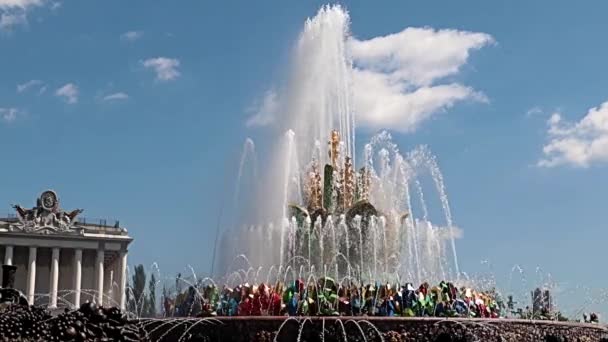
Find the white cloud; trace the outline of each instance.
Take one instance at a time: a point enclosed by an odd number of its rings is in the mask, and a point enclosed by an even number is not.
[[[111,94],[110,94],[103,97],[103,100],[106,101],[116,101],[125,100],[129,99],[129,95],[123,92],[119,92]]]
[[[45,2],[42,0],[0,0],[0,9],[28,9],[29,7],[40,6]]]
[[[464,231],[462,228],[452,225],[454,226],[448,227],[440,227],[443,229],[440,229],[439,237],[443,237],[446,240],[453,238],[456,239],[460,239],[464,237]]]
[[[17,13],[2,13],[0,16],[0,30],[12,30],[14,27],[27,24],[27,20],[26,16],[24,12]]]
[[[28,22],[27,17],[27,13],[31,8],[44,5],[44,0],[0,0],[0,30],[12,30],[14,27],[27,25]]]
[[[0,108],[0,117],[4,122],[9,123],[10,123],[16,120],[18,115],[20,115],[20,111],[18,109],[14,108]]]
[[[495,41],[489,34],[452,30],[436,30],[432,28],[408,28],[400,32],[363,41],[354,38],[349,41],[355,64],[361,68],[389,75],[391,81],[416,86],[428,86],[438,79],[458,73],[460,69],[468,60],[470,50],[479,49]]]
[[[55,91],[55,95],[59,97],[63,97],[65,101],[69,104],[74,104],[78,102],[78,100],[79,90],[77,86],[72,83],[69,83],[59,88]]]
[[[131,42],[135,41],[139,39],[144,35],[143,31],[129,31],[122,34],[121,34],[120,38],[122,41],[126,41]]]
[[[442,112],[463,101],[488,102],[488,98],[481,92],[450,79],[458,74],[469,59],[471,52],[494,43],[493,37],[487,34],[447,29],[442,31],[431,28],[407,28],[401,32],[364,40],[349,37],[346,44],[347,54],[352,58],[353,66],[349,73],[352,89],[352,100],[358,126],[376,129],[389,127],[400,132],[412,132],[422,123],[438,113]],[[274,122],[272,111],[255,112],[247,121],[248,126],[261,126]],[[274,92],[266,94],[260,109],[271,99],[274,103],[272,108],[276,109],[285,100],[282,93],[278,99]],[[303,63],[316,63],[307,60]]]
[[[354,104],[357,109],[357,123],[364,126],[377,129],[390,127],[392,129],[403,132],[412,132],[424,121],[428,119],[434,114],[452,107],[456,102],[468,99],[484,102],[488,101],[484,95],[469,88],[456,83],[441,85],[420,87],[408,92],[403,91],[399,84],[393,84],[387,80],[387,75],[366,71],[356,70],[353,75],[354,96]]]
[[[246,122],[247,127],[260,126],[266,126],[274,122],[278,109],[278,96],[275,90],[272,89],[267,91],[263,99],[257,103],[256,103],[250,108],[247,111],[252,114]]]
[[[530,117],[538,114],[542,114],[543,112],[542,108],[537,106],[530,108],[526,113],[526,117]]]
[[[31,80],[21,84],[17,85],[17,91],[18,93],[22,93],[34,87],[40,87],[39,91],[41,91],[44,87],[45,89],[44,83],[40,80]]]
[[[177,59],[162,57],[155,58],[151,58],[141,62],[145,68],[154,70],[156,74],[156,79],[160,81],[167,81],[175,79],[180,76],[180,72],[176,69],[180,66],[180,61]]]
[[[453,82],[442,82],[446,77],[456,75],[468,60],[471,50],[476,50],[494,42],[493,38],[488,34],[453,30],[437,30],[430,28],[408,28],[398,33],[362,41],[351,37],[349,44],[354,63],[353,78],[354,103],[357,113],[358,124],[374,128],[390,127],[398,131],[409,132],[414,130],[423,122],[435,114],[451,107],[457,102],[468,100],[483,102],[489,102],[484,94],[466,86]]]
[[[544,158],[539,161],[537,165],[543,167],[553,167],[561,165],[570,165],[584,168],[588,167],[593,163],[603,163],[608,162],[608,101],[603,103],[598,107],[591,108],[580,121],[573,123],[565,121],[560,113],[553,113],[547,122],[549,142],[543,146],[543,150]]]

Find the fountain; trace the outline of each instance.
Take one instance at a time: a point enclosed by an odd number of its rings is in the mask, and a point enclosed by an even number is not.
[[[243,165],[246,156],[256,162],[253,140],[246,139],[239,168],[235,197],[241,201],[234,206],[240,212],[254,212],[252,216],[223,231],[214,259],[224,264],[214,265],[215,277],[228,276],[237,270],[228,268],[234,255],[245,254],[253,265],[267,269],[273,267],[283,270],[304,268],[309,275],[314,268],[317,276],[330,275],[337,278],[353,277],[362,282],[375,280],[392,281],[399,278],[416,282],[460,279],[455,240],[461,232],[454,226],[442,174],[434,157],[425,146],[402,155],[388,132],[381,132],[364,145],[361,155],[357,156],[355,138],[355,112],[351,77],[355,69],[349,52],[350,20],[347,12],[341,6],[323,6],[314,18],[307,20],[296,44],[293,55],[293,64],[287,88],[279,95],[279,108],[283,115],[277,118],[277,124],[286,131],[276,144],[266,171],[252,165],[260,184],[251,198],[243,198],[238,182],[244,174]],[[432,179],[443,214],[434,219],[439,225],[431,222],[428,208],[421,178],[428,176]],[[252,209],[246,210],[242,203],[252,203]]]
[[[228,236],[247,236],[238,242],[244,250],[238,251],[246,254],[260,244],[278,249],[270,253],[278,257],[269,265],[263,265],[262,260],[254,260],[252,264],[283,269],[289,266],[293,269],[303,268],[309,275],[314,270],[327,272],[337,279],[345,276],[354,277],[361,282],[379,279],[394,281],[399,274],[415,281],[438,281],[451,277],[456,280],[459,275],[448,204],[442,177],[434,159],[425,148],[418,148],[404,158],[390,141],[390,135],[383,133],[366,147],[365,165],[355,171],[352,157],[346,154],[340,132],[332,129],[329,136],[326,165],[320,166],[318,153],[300,170],[296,171],[297,185],[296,198],[302,202],[290,202],[292,171],[286,172],[283,193],[285,205],[280,224],[249,228],[239,232],[227,231]],[[427,213],[421,218],[413,218],[410,196],[410,187],[417,184],[422,206],[426,209],[420,185],[415,174],[426,167],[436,181],[449,223],[447,227],[434,226],[428,219]],[[287,135],[289,146],[293,142],[294,133]],[[447,263],[449,255],[453,256],[454,263]],[[221,250],[235,251],[225,245]],[[391,152],[383,145],[389,145]],[[288,165],[284,168],[288,170],[292,167]],[[452,253],[446,253],[451,247]],[[288,146],[287,151],[294,151]],[[227,270],[228,274],[235,270]]]
[[[377,280],[393,281],[399,278],[418,282],[429,281],[436,282],[447,279],[460,280],[455,241],[460,231],[454,227],[442,175],[434,157],[426,147],[419,147],[404,156],[392,142],[390,134],[382,132],[365,145],[363,163],[359,169],[355,169],[352,156],[348,155],[339,130],[333,130],[328,133],[327,155],[317,142],[314,154],[308,161],[301,161],[296,152],[295,131],[289,131],[285,136],[283,173],[280,200],[276,201],[282,208],[276,223],[251,225],[225,231],[219,250],[226,254],[217,256],[221,260],[232,260],[235,254],[247,255],[249,264],[268,269],[274,267],[280,270],[303,268],[309,275],[314,270],[336,278],[355,277],[360,282]],[[445,221],[443,227],[431,223],[420,179],[421,174],[430,176],[438,194]],[[225,264],[215,276],[229,275],[236,271],[233,264]],[[414,198],[418,201],[422,217],[416,217],[413,202]],[[253,142],[247,140],[245,153],[252,150]],[[243,165],[242,160],[238,171],[241,178]],[[262,254],[258,247],[261,243],[265,246]],[[258,200],[254,206],[264,206]],[[272,191],[266,191],[265,196],[272,195]]]

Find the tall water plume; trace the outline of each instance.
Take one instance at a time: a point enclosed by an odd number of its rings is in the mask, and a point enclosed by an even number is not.
[[[236,185],[233,202],[235,206],[238,205],[241,188],[242,183],[241,183],[247,160],[251,160],[251,164],[253,180],[258,178],[257,169],[257,159],[255,149],[255,144],[251,138],[247,138],[243,146],[243,149],[239,163],[239,167],[236,181]]]
[[[351,89],[350,78],[352,67],[352,62],[347,51],[346,42],[349,35],[349,16],[341,6],[326,6],[321,8],[315,17],[307,19],[293,52],[293,63],[284,106],[286,129],[293,129],[300,147],[300,157],[310,158],[316,142],[325,142],[330,131],[335,128],[340,132],[345,143],[345,152],[354,157],[354,115],[351,104]],[[326,154],[321,154],[319,162],[324,163],[328,161]]]

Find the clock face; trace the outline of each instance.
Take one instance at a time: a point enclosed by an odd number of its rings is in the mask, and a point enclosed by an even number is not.
[[[58,201],[57,196],[55,192],[48,190],[50,191],[47,191],[43,192],[40,198],[42,207],[47,210],[52,210],[56,208],[57,206]]]

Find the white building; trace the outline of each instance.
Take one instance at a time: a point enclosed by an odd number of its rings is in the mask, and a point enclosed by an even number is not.
[[[59,199],[54,191],[49,190],[42,193],[33,209],[25,209],[15,205],[16,215],[6,218],[0,218],[0,256],[3,263],[17,266],[15,288],[23,292],[26,296],[30,304],[47,305],[51,308],[64,307],[77,307],[85,301],[93,301],[105,305],[125,307],[125,293],[128,244],[133,240],[124,228],[119,227],[118,221],[110,223],[103,220],[92,221],[77,217],[83,210],[64,212],[59,205]]]

